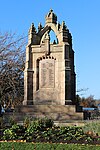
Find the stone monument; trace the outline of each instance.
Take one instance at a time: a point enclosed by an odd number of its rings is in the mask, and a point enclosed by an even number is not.
[[[28,35],[28,44],[26,48],[26,60],[24,74],[24,98],[23,105],[17,108],[16,109],[16,116],[17,120],[22,120],[22,118],[26,116],[30,116],[34,118],[41,118],[46,117],[51,118],[55,121],[60,121],[62,122],[68,120],[82,120],[83,116],[82,109],[77,109],[75,99],[75,91],[76,91],[75,87],[76,83],[75,79],[76,77],[74,69],[74,52],[72,46],[72,37],[64,21],[61,24],[57,22],[57,17],[53,12],[53,10],[50,10],[48,14],[46,15],[45,20],[45,26],[43,27],[40,22],[38,26],[38,31],[36,31],[34,24],[32,24],[29,30]],[[50,37],[50,33],[52,30],[55,34],[56,38],[57,39],[53,41],[55,42],[51,42],[52,37]]]
[[[48,14],[46,15],[45,20],[45,26],[43,27],[40,22],[38,26],[38,31],[36,31],[34,24],[32,24],[29,30],[28,37],[28,44],[26,48],[26,61],[24,75],[24,98],[23,105],[53,105],[63,105],[71,103],[71,104],[75,104],[75,81],[74,60],[74,52],[72,48],[72,37],[64,21],[61,24],[57,22],[57,17],[53,12],[53,10],[50,10]],[[55,33],[56,37],[56,42],[55,40],[52,44],[50,41],[50,32],[51,30]]]

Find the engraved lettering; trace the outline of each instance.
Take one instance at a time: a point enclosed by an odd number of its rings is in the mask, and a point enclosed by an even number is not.
[[[50,88],[54,87],[54,80],[55,82],[54,77],[55,73],[54,72],[55,68],[54,70],[55,65],[54,64],[54,60],[52,59],[44,59],[46,60],[41,60],[40,63],[40,87],[45,88]]]

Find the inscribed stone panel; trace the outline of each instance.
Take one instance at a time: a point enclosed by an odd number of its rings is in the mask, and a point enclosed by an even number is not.
[[[55,66],[54,59],[44,59],[40,61],[39,68],[39,79],[40,87],[43,88],[53,88],[54,87],[55,77]]]

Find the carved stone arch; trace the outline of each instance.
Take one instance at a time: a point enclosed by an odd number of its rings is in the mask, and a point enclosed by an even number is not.
[[[41,38],[40,42],[41,44],[43,40],[44,42],[45,35],[51,31],[51,30],[55,33],[58,43],[60,43],[60,39],[58,35],[61,33],[57,30],[57,29],[56,25],[52,23],[48,23],[41,32],[40,35],[41,33]]]
[[[45,32],[44,33],[41,37],[40,44],[42,44],[44,40],[47,33],[51,31],[48,30]]]
[[[42,56],[38,58],[37,57],[37,62],[41,61],[39,60],[48,59],[52,59],[56,60],[56,58],[52,56],[48,55],[50,56],[44,55]]]

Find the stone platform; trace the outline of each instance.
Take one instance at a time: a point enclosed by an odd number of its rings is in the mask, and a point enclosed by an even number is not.
[[[81,110],[77,109],[75,105],[27,105],[25,106],[20,106],[16,107],[14,112],[12,113],[5,113],[5,117],[14,117],[15,120],[19,122],[20,121],[26,120],[25,119],[26,117],[30,117],[34,119],[35,118],[43,118],[45,117],[50,118],[54,121],[62,122],[66,122],[67,120],[71,121],[69,120],[83,120],[83,112]]]

